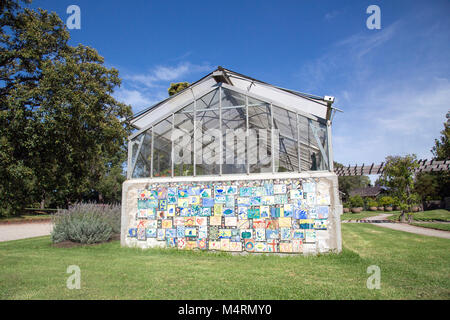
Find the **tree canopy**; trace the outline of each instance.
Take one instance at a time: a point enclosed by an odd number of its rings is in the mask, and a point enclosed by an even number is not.
[[[122,120],[131,115],[131,107],[117,101],[112,96],[114,88],[120,85],[121,81],[117,70],[103,66],[104,60],[95,49],[81,45],[74,47],[68,44],[70,34],[57,14],[41,10],[22,9],[16,1],[9,0],[4,2],[0,16],[0,192],[3,213],[14,213],[27,205],[51,198],[56,205],[63,205],[81,198],[96,189],[97,184],[111,172],[112,168],[121,166],[124,158],[124,145],[130,129]]]
[[[168,90],[169,96],[175,95],[177,93],[183,90],[188,87],[189,87],[190,84],[187,82],[180,82],[176,83],[171,83],[171,84]]]
[[[418,165],[416,155],[412,154],[411,155],[401,156],[390,156],[386,157],[386,162],[384,168],[383,173],[379,179],[381,183],[389,188],[389,193],[398,200],[402,213],[402,219],[406,212],[412,212],[412,206],[417,204],[417,195],[414,191],[414,172]]]
[[[431,151],[433,154],[435,159],[438,160],[446,160],[450,159],[450,110],[446,115],[447,120],[444,124],[444,128],[441,132],[441,136],[439,139],[435,139],[435,144],[432,149]]]

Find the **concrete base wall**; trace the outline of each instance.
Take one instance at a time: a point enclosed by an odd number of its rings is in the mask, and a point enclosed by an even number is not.
[[[239,253],[262,253],[313,254],[329,252],[340,252],[342,248],[340,221],[342,206],[339,200],[337,175],[329,172],[304,172],[300,173],[269,173],[242,175],[133,179],[124,181],[122,199],[121,246],[146,248],[157,247],[176,247],[180,249],[193,249],[227,251]]]

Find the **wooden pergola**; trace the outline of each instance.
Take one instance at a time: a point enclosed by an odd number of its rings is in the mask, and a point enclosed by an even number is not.
[[[376,164],[366,165],[364,164],[360,166],[357,165],[345,167],[334,168],[335,173],[339,176],[352,176],[361,175],[382,174],[385,166],[384,161],[380,164]],[[445,171],[450,170],[450,160],[428,160],[418,160],[418,166],[414,172],[432,172]]]

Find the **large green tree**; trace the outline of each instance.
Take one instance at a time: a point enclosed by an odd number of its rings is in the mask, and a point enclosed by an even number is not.
[[[440,187],[438,179],[440,173],[428,172],[420,172],[415,175],[415,179],[414,183],[415,187],[415,191],[420,197],[422,201],[432,200],[436,200],[440,199]]]
[[[397,199],[398,199],[400,207],[402,211],[401,216],[403,222],[405,219],[405,214],[412,212],[412,206],[417,204],[417,195],[414,191],[414,172],[418,165],[417,162],[416,155],[412,154],[411,155],[401,156],[390,156],[386,157],[385,165],[382,174],[379,179],[381,183],[389,188],[389,193]]]
[[[83,195],[95,189],[100,180],[118,164],[117,154],[121,154],[129,130],[123,119],[131,115],[131,108],[115,100],[112,96],[113,91],[121,82],[117,70],[106,68],[103,64],[104,60],[94,49],[81,45],[75,47],[68,45],[69,33],[64,24],[56,14],[41,10],[21,9],[15,1],[8,0],[3,6],[0,15],[0,159],[0,194],[3,212],[14,213],[32,202],[40,202],[50,197],[58,206],[82,199]]]

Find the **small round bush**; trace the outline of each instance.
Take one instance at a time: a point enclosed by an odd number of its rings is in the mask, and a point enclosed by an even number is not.
[[[350,203],[353,208],[362,207],[364,206],[364,202],[361,196],[360,195],[356,195],[352,197],[350,197]]]
[[[98,243],[108,241],[112,235],[120,232],[120,206],[116,205],[100,205],[92,203],[78,203],[65,210],[60,210],[53,216],[53,230],[51,234],[52,241],[56,243],[64,241],[69,241],[86,244]]]
[[[394,199],[392,197],[388,196],[382,196],[379,200],[379,204],[382,206],[389,207],[393,206],[394,202]]]

